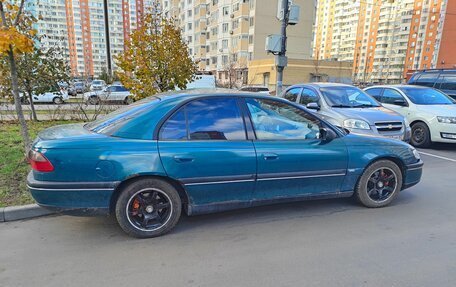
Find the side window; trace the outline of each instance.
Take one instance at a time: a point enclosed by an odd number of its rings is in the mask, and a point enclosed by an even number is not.
[[[395,104],[395,101],[398,100],[405,101],[405,100],[402,95],[398,92],[394,90],[390,89],[385,89],[383,93],[382,99],[382,103],[389,104]]]
[[[317,94],[312,90],[307,88],[303,88],[301,95],[300,102],[300,104],[305,105],[309,104],[310,103],[314,103],[318,102],[319,98]]]
[[[318,139],[319,137],[320,122],[316,119],[302,110],[285,103],[273,100],[259,99],[246,99],[247,106],[250,112],[256,135],[259,140],[284,139]]]
[[[114,92],[115,90],[115,86],[111,86],[107,88],[107,92]]]
[[[161,130],[159,138],[162,140],[183,140],[187,139],[187,130],[185,116],[185,108],[181,109],[170,118],[166,121]]]
[[[299,95],[302,89],[300,88],[293,88],[289,90],[288,90],[285,95],[284,98],[292,102],[296,102]]]
[[[445,90],[456,90],[456,75],[443,75],[441,78],[440,89]]]
[[[366,90],[366,93],[373,97],[378,101],[381,102],[381,95],[382,89],[380,88],[374,88]]]
[[[433,87],[436,82],[439,75],[438,73],[422,73],[416,80],[414,84],[429,87]]]
[[[243,120],[235,98],[212,98],[192,101],[182,108],[170,118],[165,123],[162,127],[159,136],[160,140],[246,140],[246,133]]]
[[[236,99],[232,98],[209,98],[190,102],[186,107],[188,126],[188,131],[190,140],[246,140],[246,133],[244,125]]]

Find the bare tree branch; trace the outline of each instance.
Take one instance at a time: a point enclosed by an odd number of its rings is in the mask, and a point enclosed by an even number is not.
[[[14,26],[17,26],[19,22],[20,17],[22,13],[25,1],[26,0],[21,0],[21,1],[17,15],[14,22]]]

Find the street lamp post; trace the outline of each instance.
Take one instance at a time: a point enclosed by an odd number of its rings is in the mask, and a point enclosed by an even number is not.
[[[281,6],[283,10],[283,16],[281,20],[281,47],[280,51],[276,56],[277,75],[276,94],[277,96],[281,96],[283,87],[283,75],[284,69],[287,64],[286,49],[286,44],[287,38],[286,31],[288,23],[289,15],[289,0],[281,0],[282,2]]]

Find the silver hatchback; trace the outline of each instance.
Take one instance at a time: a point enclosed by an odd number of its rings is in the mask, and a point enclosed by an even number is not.
[[[411,132],[409,124],[405,118],[399,114],[382,106],[372,97],[360,89],[354,86],[334,83],[313,83],[309,84],[304,84],[294,85],[286,89],[282,96],[287,100],[301,104],[312,110],[322,118],[339,127],[347,129],[353,133],[365,135],[373,135],[386,137],[405,141],[409,142]]]

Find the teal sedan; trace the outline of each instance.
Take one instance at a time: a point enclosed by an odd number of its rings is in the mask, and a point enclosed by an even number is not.
[[[169,231],[177,224],[182,212],[191,215],[202,214],[275,203],[311,199],[353,197],[366,207],[383,207],[391,203],[403,189],[413,186],[420,181],[423,163],[417,151],[406,143],[391,139],[354,135],[331,125],[303,107],[283,99],[252,93],[195,90],[168,93],[153,96],[118,110],[94,122],[86,124],[74,124],[50,127],[39,134],[28,154],[32,169],[27,180],[28,187],[36,201],[43,207],[75,215],[114,214],[121,228],[130,235],[143,238],[159,236]]]

